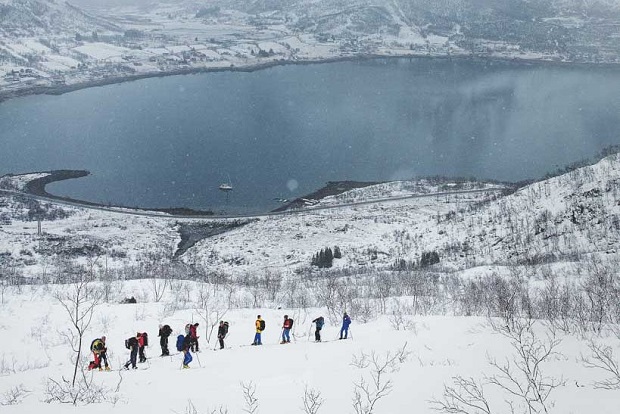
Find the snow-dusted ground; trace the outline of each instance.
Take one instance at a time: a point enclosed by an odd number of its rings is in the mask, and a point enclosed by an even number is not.
[[[517,355],[510,340],[491,329],[485,319],[472,317],[406,316],[408,329],[395,330],[388,316],[377,317],[363,324],[352,315],[351,340],[335,341],[340,327],[328,320],[323,332],[324,343],[313,343],[311,320],[324,313],[325,309],[300,310],[267,308],[230,310],[225,316],[231,327],[226,341],[227,349],[214,352],[214,335],[208,344],[205,324],[191,305],[172,312],[167,305],[170,296],[157,304],[148,299],[149,281],[118,283],[115,299],[132,295],[146,299],[144,304],[102,304],[97,307],[83,347],[85,352],[92,339],[104,335],[108,337],[109,357],[113,368],[118,369],[129,357],[123,341],[140,330],[149,332],[150,345],[146,352],[150,359],[136,372],[96,372],[87,374],[95,386],[105,388],[104,395],[110,401],[76,408],[67,404],[47,403],[46,385],[48,379],[72,378],[71,350],[63,334],[69,327],[68,315],[50,293],[67,288],[62,286],[24,287],[20,293],[10,289],[5,293],[0,311],[0,331],[4,340],[0,354],[0,402],[4,403],[11,390],[17,388],[24,390],[19,404],[3,406],[2,413],[48,412],[53,413],[86,412],[92,413],[185,412],[191,404],[202,414],[224,406],[232,413],[240,413],[245,407],[241,384],[254,383],[260,413],[302,413],[304,388],[320,391],[324,403],[318,413],[353,412],[352,403],[355,386],[360,380],[371,381],[372,367],[360,368],[353,364],[355,358],[374,353],[380,362],[406,345],[407,357],[397,364],[398,371],[388,370],[382,378],[383,384],[391,380],[391,392],[377,402],[375,413],[431,413],[431,400],[442,398],[444,384],[452,386],[452,377],[460,376],[484,383],[485,377],[499,376],[499,372],[488,363],[494,359],[501,364]],[[560,341],[555,354],[539,366],[544,377],[562,383],[550,394],[547,405],[552,413],[584,413],[617,414],[620,391],[596,389],[594,383],[605,378],[603,371],[586,368],[580,357],[587,356],[587,341],[577,337],[558,334],[556,338]],[[174,339],[189,321],[201,322],[202,353],[196,354],[189,370],[181,370],[181,355],[161,358],[157,334],[158,324],[169,323],[174,330],[170,343],[174,348]],[[494,413],[509,412],[505,401],[518,399],[496,386],[486,385],[484,391]],[[282,318],[286,313],[295,319],[294,338],[291,344],[278,345]],[[262,347],[246,346],[253,340],[255,315],[261,313],[267,324]],[[546,344],[548,331],[538,323],[533,329],[539,340]],[[612,344],[618,352],[618,343],[608,338],[599,341]],[[193,284],[189,288],[195,292],[199,287]]]

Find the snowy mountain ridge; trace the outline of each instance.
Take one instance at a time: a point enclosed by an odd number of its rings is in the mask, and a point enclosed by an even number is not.
[[[64,1],[52,0],[1,0],[0,5],[0,34],[10,38],[39,35],[40,36],[51,37],[63,34],[65,35],[82,31],[87,32],[120,29],[112,24],[107,22],[100,18],[92,16],[80,9]]]

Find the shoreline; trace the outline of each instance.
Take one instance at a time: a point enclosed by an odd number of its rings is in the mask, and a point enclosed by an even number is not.
[[[530,65],[585,67],[594,66],[598,68],[620,69],[620,63],[608,63],[560,61],[555,60],[511,57],[464,55],[466,54],[445,55],[395,54],[391,55],[377,54],[359,54],[361,55],[341,56],[302,60],[277,60],[247,64],[240,66],[183,68],[162,72],[152,72],[112,77],[93,80],[67,85],[53,85],[28,87],[7,92],[0,91],[0,103],[16,98],[37,95],[61,95],[83,89],[118,84],[146,79],[184,75],[191,75],[204,73],[243,72],[249,73],[280,66],[309,65],[343,62],[350,62],[389,59],[415,59],[483,61]]]
[[[157,212],[166,213],[175,216],[185,216],[189,217],[202,216],[215,216],[215,213],[211,211],[203,211],[182,207],[156,208],[132,207],[128,207],[120,205],[108,205],[100,203],[68,197],[55,195],[47,192],[46,187],[50,183],[73,179],[81,178],[91,175],[90,171],[84,170],[54,170],[39,173],[47,173],[50,175],[32,180],[25,184],[24,192],[42,198],[64,202],[73,205],[100,208],[111,208],[136,210],[150,212]]]

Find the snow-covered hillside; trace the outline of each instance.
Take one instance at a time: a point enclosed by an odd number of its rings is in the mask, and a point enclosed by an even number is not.
[[[617,360],[620,353],[620,279],[617,272],[620,156],[615,153],[592,165],[513,190],[493,184],[431,180],[385,183],[325,198],[305,209],[244,219],[171,218],[164,215],[139,216],[143,213],[69,206],[60,201],[38,201],[15,193],[42,173],[0,178],[0,258],[0,402],[3,413],[50,412],[112,412],[121,414],[138,411],[201,413],[271,412],[276,413],[431,413],[616,413],[620,389]],[[189,322],[198,322],[202,348],[188,369],[181,369],[181,355],[159,358],[157,326],[167,322],[178,335]],[[144,330],[150,334],[149,360],[136,371],[117,371],[129,357],[123,340]],[[89,341],[102,335],[107,336],[112,372],[87,372]],[[217,321],[231,322],[226,350],[213,351]],[[279,345],[281,325],[285,313],[295,319],[293,343]],[[268,321],[261,347],[252,347],[256,314]],[[353,318],[349,340],[336,340],[344,310]],[[321,315],[327,320],[322,343],[313,343],[313,319]],[[317,253],[333,248],[332,267],[320,267],[328,261]],[[306,407],[313,400],[323,403],[314,409]],[[77,360],[76,386],[71,384]],[[78,317],[88,324],[71,324]],[[123,303],[133,296],[137,304]]]
[[[620,15],[619,3],[612,1],[584,2],[575,0],[501,1],[456,0],[446,1],[413,0],[375,1],[233,1],[229,0],[140,2],[111,6],[105,1],[85,12],[78,7],[58,0],[1,0],[0,8],[0,99],[36,92],[60,92],[86,86],[148,76],[210,70],[259,68],[267,65],[369,56],[466,56],[596,63],[618,63],[620,54],[617,19]]]
[[[62,253],[78,259],[93,255],[106,261],[108,267],[121,267],[138,262],[142,256],[155,254],[164,258],[179,257],[183,262],[230,274],[271,270],[282,274],[309,270],[312,257],[324,249],[338,247],[343,256],[333,261],[334,268],[343,270],[368,268],[381,269],[416,265],[424,252],[437,252],[442,267],[453,270],[496,264],[534,264],[575,259],[588,254],[615,255],[618,250],[620,162],[617,155],[612,155],[593,165],[526,186],[509,195],[501,196],[501,187],[491,184],[422,181],[388,183],[350,191],[320,200],[313,208],[239,222],[232,219],[167,218],[163,213],[153,217],[143,217],[119,212],[77,208],[8,196],[0,199],[0,250],[6,266],[25,270],[29,276],[39,275]],[[23,175],[2,178],[3,188],[18,187],[24,180]],[[178,252],[182,234],[194,234],[191,245]],[[383,202],[350,205],[346,203],[374,200]],[[42,234],[38,234],[37,216],[41,218]],[[224,228],[225,232],[212,232],[213,227]],[[405,198],[401,196],[416,194],[424,197]]]

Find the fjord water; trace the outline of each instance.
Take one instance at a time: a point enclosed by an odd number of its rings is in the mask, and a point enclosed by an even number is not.
[[[58,96],[31,96],[0,103],[0,174],[61,169],[88,169],[92,176],[49,185],[49,192],[85,200],[129,206],[156,207],[180,206],[231,212],[266,211],[278,205],[274,198],[291,198],[312,192],[331,180],[392,180],[424,175],[464,176],[513,181],[539,177],[550,171],[595,154],[608,145],[620,143],[620,70],[598,67],[552,65],[458,59],[383,59],[304,65],[279,66],[253,72],[223,72],[154,78],[81,90]],[[217,189],[221,183],[230,181],[234,189],[228,196]]]

